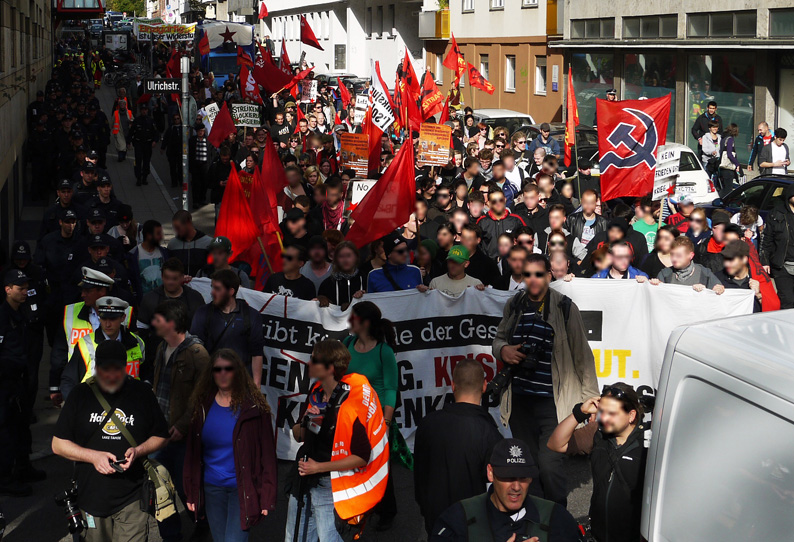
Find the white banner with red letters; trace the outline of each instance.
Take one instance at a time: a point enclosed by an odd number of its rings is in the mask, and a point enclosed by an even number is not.
[[[500,368],[491,353],[491,344],[506,303],[514,293],[489,289],[482,292],[470,288],[460,298],[451,298],[437,291],[422,294],[416,290],[365,295],[363,299],[374,301],[396,328],[399,395],[395,421],[412,449],[416,426],[427,413],[442,408],[445,401],[452,401],[451,386],[452,370],[457,362],[471,356],[481,362],[489,381]],[[626,280],[576,279],[569,283],[556,283],[552,286],[572,298],[580,308],[595,357],[600,387],[621,380],[633,385],[645,394],[653,394],[657,386],[665,344],[672,330],[677,326],[702,320],[749,314],[752,310],[752,294],[748,291],[728,290],[721,297],[711,292],[694,292],[690,287],[642,284]],[[349,311],[343,312],[337,307],[320,308],[317,303],[241,289],[240,296],[263,315],[263,332],[266,344],[262,388],[276,416],[278,458],[293,460],[299,446],[291,437],[290,428],[296,423],[311,383],[306,370],[313,344],[325,338],[342,338],[347,335]],[[210,279],[194,279],[190,284],[209,301]],[[498,411],[492,408],[492,413],[498,421]]]

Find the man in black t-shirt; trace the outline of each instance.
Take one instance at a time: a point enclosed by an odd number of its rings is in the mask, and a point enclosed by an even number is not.
[[[316,298],[316,289],[314,283],[300,273],[301,268],[306,262],[306,251],[302,246],[296,245],[289,245],[285,247],[282,258],[283,264],[283,271],[271,275],[267,280],[263,291],[300,299],[309,300]]]
[[[85,542],[115,542],[123,540],[144,540],[148,531],[148,514],[140,508],[141,489],[145,476],[142,459],[165,445],[169,436],[167,424],[150,386],[126,376],[126,351],[119,341],[105,341],[96,348],[96,376],[76,387],[64,405],[55,428],[52,446],[54,453],[75,462],[79,506],[88,525],[85,534]],[[94,392],[99,394],[114,411],[116,417],[131,434],[135,441],[135,446],[127,440]]]

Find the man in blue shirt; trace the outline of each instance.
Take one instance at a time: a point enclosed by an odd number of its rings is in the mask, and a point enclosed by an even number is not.
[[[540,127],[540,133],[532,142],[528,150],[531,154],[538,148],[542,148],[546,151],[546,155],[553,155],[560,159],[562,158],[560,151],[560,145],[555,139],[550,136],[550,125],[547,123],[542,123]]]
[[[422,283],[422,276],[419,268],[408,264],[409,255],[406,241],[399,234],[391,233],[384,238],[384,249],[386,261],[383,267],[372,270],[368,276],[367,293],[412,290]]]

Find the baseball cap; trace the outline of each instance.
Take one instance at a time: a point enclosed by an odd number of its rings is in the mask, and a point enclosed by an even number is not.
[[[11,269],[6,272],[4,276],[4,286],[8,286],[12,285],[21,286],[29,283],[29,278],[22,270],[16,269]]]
[[[287,108],[295,108],[296,106],[295,102],[291,101],[287,102],[286,102],[284,107]]]
[[[45,95],[43,91],[39,90],[36,94],[37,97],[43,97]]]
[[[711,219],[712,227],[720,224],[725,225],[730,224],[730,216],[727,212],[717,209],[712,215]]]
[[[292,208],[287,212],[285,216],[285,220],[289,222],[294,222],[305,218],[303,211],[297,208]]]
[[[101,209],[97,208],[92,208],[87,219],[87,222],[91,222],[106,221],[106,217],[104,213]]]
[[[741,240],[733,240],[725,246],[721,253],[724,259],[728,260],[740,257],[749,257],[750,252],[748,244]]]
[[[395,247],[402,243],[405,243],[405,239],[400,235],[396,233],[393,233],[388,235],[383,238],[383,245],[385,256],[388,257]]]
[[[71,209],[66,209],[61,211],[59,218],[62,221],[68,221],[72,220],[76,221],[78,217],[76,213]]]
[[[30,245],[25,241],[15,241],[12,246],[11,253],[11,260],[31,260],[31,252]]]
[[[469,261],[470,255],[469,251],[465,247],[461,245],[454,245],[450,250],[447,256],[446,260],[452,260],[460,264],[462,264]]]
[[[540,130],[543,131],[550,131],[550,124],[548,123],[542,123],[540,126]]]
[[[228,253],[232,253],[232,243],[227,237],[219,236],[214,238],[211,242],[209,246],[209,251],[212,251],[216,249],[221,249]]]
[[[82,170],[85,171],[95,171],[96,167],[94,163],[89,161],[86,161],[82,166]]]
[[[104,340],[96,347],[95,356],[95,367],[114,367],[122,368],[126,367],[127,361],[127,353],[122,343],[114,340]]]
[[[105,234],[97,234],[89,237],[88,246],[89,248],[100,247],[109,247],[111,244],[110,239],[112,239],[109,235]]]
[[[57,190],[71,190],[73,189],[72,182],[68,179],[64,178],[59,181],[57,186]]]
[[[97,184],[99,186],[101,186],[110,185],[111,183],[110,177],[106,175],[103,175],[102,177],[98,179]]]
[[[109,258],[99,258],[97,262],[89,266],[93,269],[109,276],[114,269],[110,262]]]
[[[105,296],[98,299],[95,306],[97,312],[100,318],[109,318],[124,317],[127,309],[129,307],[129,303],[116,297],[109,296]]]
[[[528,447],[526,443],[518,439],[512,438],[502,440],[495,445],[490,458],[489,464],[491,465],[494,475],[500,478],[537,478],[539,474],[539,469],[535,464]]]
[[[127,204],[121,204],[118,209],[117,216],[118,221],[127,221],[133,219],[133,212],[131,206]]]
[[[679,201],[679,205],[694,205],[693,201],[689,195],[684,195],[680,197]]]
[[[98,159],[98,154],[96,150],[90,150],[87,154],[87,158],[94,160],[94,159]]]

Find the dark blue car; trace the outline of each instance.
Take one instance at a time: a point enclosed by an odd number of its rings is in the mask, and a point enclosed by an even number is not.
[[[794,175],[762,175],[733,190],[723,198],[716,199],[710,204],[702,205],[709,217],[714,209],[720,208],[725,209],[733,214],[739,211],[743,205],[752,205],[758,207],[760,216],[766,221],[766,215],[772,210],[775,200],[782,199],[783,189],[794,182]]]

